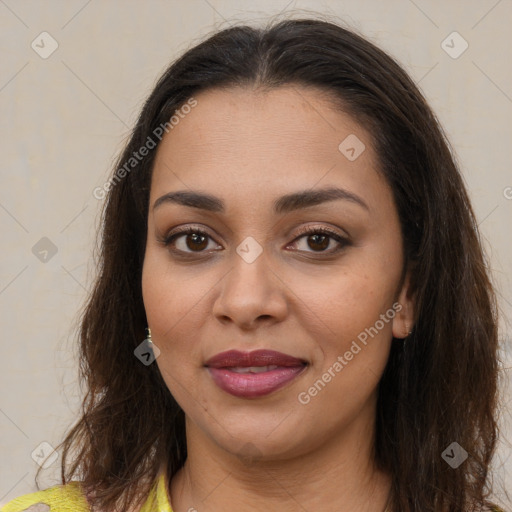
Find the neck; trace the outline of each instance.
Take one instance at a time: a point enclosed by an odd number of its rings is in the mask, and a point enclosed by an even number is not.
[[[214,512],[229,510],[295,512],[299,510],[320,510],[342,512],[385,512],[391,485],[391,475],[378,470],[374,464],[373,449],[375,436],[373,415],[364,418],[360,417],[338,434],[310,451],[285,460],[263,457],[257,460],[241,459],[220,447],[194,425],[187,421],[187,442],[188,456],[184,465],[171,481],[170,492],[174,512],[184,512],[196,510]]]

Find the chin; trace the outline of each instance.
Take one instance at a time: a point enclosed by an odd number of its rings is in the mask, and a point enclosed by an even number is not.
[[[214,424],[209,417],[203,419],[203,425],[200,426],[207,435],[222,449],[238,457],[248,457],[253,459],[278,460],[295,456],[310,444],[307,440],[307,432],[303,432],[304,424],[300,428],[291,417],[288,410],[277,416],[275,412],[267,414],[256,411],[250,413],[238,412],[232,415],[228,414],[222,415],[222,420]]]

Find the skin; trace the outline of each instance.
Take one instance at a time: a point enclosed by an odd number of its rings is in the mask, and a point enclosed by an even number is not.
[[[198,105],[166,135],[159,146],[151,184],[147,244],[142,276],[143,298],[153,341],[161,352],[156,362],[169,389],[185,412],[188,456],[185,466],[171,479],[169,491],[174,512],[239,510],[318,510],[342,512],[384,511],[390,487],[390,476],[374,468],[372,452],[378,383],[388,358],[392,337],[405,338],[413,323],[413,304],[407,292],[408,275],[403,279],[402,235],[391,190],[378,170],[378,163],[367,132],[350,116],[333,108],[332,102],[317,89],[287,86],[269,91],[245,88],[205,91],[195,96]],[[232,396],[216,386],[204,364],[212,355],[228,350],[273,349],[308,361],[307,369],[284,387],[264,397],[247,399]],[[299,403],[298,394],[306,391],[346,352],[360,333],[374,324],[398,301],[402,308],[307,404]],[[327,187],[343,188],[362,199],[368,208],[349,200],[334,200],[278,215],[271,209],[274,201],[285,194]],[[212,194],[226,203],[224,214],[168,202],[154,208],[155,200],[178,189]],[[343,246],[331,238],[326,248],[299,229],[306,227],[328,227],[349,241]],[[349,161],[337,146],[350,134],[355,134],[367,147],[355,161]],[[189,225],[207,231],[209,238],[198,241],[184,234],[167,247],[161,240],[177,228]],[[235,251],[246,237],[253,237],[264,251],[250,264]],[[171,249],[187,251],[190,258],[180,257]]]

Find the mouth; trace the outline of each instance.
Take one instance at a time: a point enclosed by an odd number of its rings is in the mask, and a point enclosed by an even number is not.
[[[217,354],[208,360],[205,365],[217,386],[226,392],[237,397],[254,398],[267,395],[281,388],[301,374],[309,366],[306,361],[287,354],[269,350],[258,350],[250,352],[243,352],[232,350]]]

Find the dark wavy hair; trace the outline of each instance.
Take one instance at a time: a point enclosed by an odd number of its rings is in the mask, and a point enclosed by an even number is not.
[[[369,132],[378,158],[378,169],[392,189],[401,224],[406,266],[411,272],[411,287],[416,302],[415,329],[405,344],[396,339],[379,386],[376,423],[375,461],[393,476],[392,510],[403,512],[466,512],[484,509],[492,492],[489,469],[497,439],[498,367],[497,305],[472,207],[447,139],[419,89],[395,60],[361,36],[334,23],[315,19],[289,19],[269,22],[265,29],[239,25],[218,31],[184,53],[163,73],[144,105],[126,147],[118,159],[102,213],[97,278],[80,318],[80,377],[87,390],[79,419],[64,438],[61,474],[63,484],[78,474],[85,489],[94,489],[93,505],[105,511],[124,510],[143,501],[162,466],[166,468],[169,481],[184,463],[187,454],[183,412],[170,393],[156,364],[145,366],[134,356],[134,350],[145,337],[146,319],[141,290],[141,274],[146,244],[149,191],[156,149],[150,151],[133,170],[120,174],[119,170],[176,111],[200,91],[239,86],[271,89],[286,85],[313,88],[331,97],[333,108],[349,114]],[[468,452],[469,458],[455,470],[440,455],[454,440]]]

